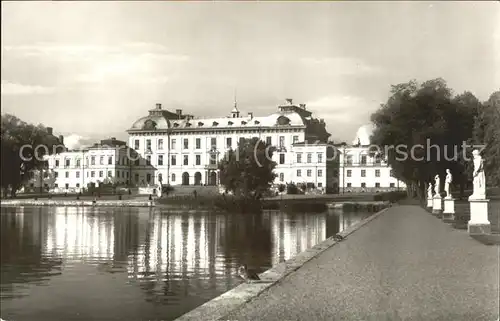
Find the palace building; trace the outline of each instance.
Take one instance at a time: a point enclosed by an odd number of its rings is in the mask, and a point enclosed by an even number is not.
[[[338,189],[338,159],[335,147],[327,142],[330,135],[326,130],[324,119],[315,119],[304,103],[296,106],[291,99],[287,99],[285,104],[279,105],[276,112],[266,116],[255,116],[250,112],[244,115],[239,110],[236,102],[228,116],[215,118],[200,118],[184,113],[179,108],[174,112],[163,109],[161,104],[157,104],[143,117],[134,122],[127,132],[129,136],[128,143],[112,138],[80,151],[67,151],[48,157],[49,171],[56,178],[50,188],[65,191],[76,191],[83,187],[105,183],[114,183],[138,186],[158,186],[163,184],[178,185],[218,185],[220,180],[218,168],[219,162],[228,150],[237,148],[240,140],[256,137],[277,148],[272,157],[277,164],[275,170],[277,177],[274,183],[279,184],[291,183],[304,184],[311,188],[317,188],[325,192],[331,192]]]
[[[197,118],[191,115],[184,115],[182,110],[178,110],[174,113],[164,110],[160,103],[150,110],[148,115],[137,120],[128,131],[129,137],[129,144],[141,157],[140,162],[133,167],[136,182],[145,180],[148,184],[195,185],[219,185],[218,162],[229,149],[235,149],[241,139],[256,137],[277,148],[272,158],[277,164],[276,170],[277,178],[275,183],[303,183],[323,189],[334,188],[337,183],[332,171],[334,161],[327,157],[328,152],[327,141],[330,134],[325,130],[325,121],[314,118],[304,104],[295,105],[291,99],[287,99],[285,104],[278,106],[277,112],[266,116],[255,116],[250,112],[243,116],[236,103],[228,116],[215,118]]]

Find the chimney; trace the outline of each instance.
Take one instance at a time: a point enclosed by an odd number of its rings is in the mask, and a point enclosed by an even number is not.
[[[46,132],[47,130],[48,135],[53,135],[53,128],[51,127],[46,127]]]
[[[293,104],[293,99],[289,98],[287,98],[285,99],[288,104],[291,105]]]
[[[306,107],[306,104],[299,104],[300,108],[304,109],[305,111]]]
[[[156,109],[161,110],[162,108],[162,107],[161,103],[156,103]]]
[[[253,112],[248,112],[248,117],[251,119],[253,119]]]
[[[64,137],[61,135],[59,135],[59,140],[60,144],[64,145]]]
[[[176,113],[179,118],[182,116],[182,109],[176,109]]]
[[[116,139],[116,137],[111,137],[111,141],[115,141]]]

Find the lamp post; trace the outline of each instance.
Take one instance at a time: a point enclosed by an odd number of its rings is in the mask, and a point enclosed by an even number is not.
[[[342,163],[342,178],[343,176],[342,183],[343,181],[342,188],[342,194],[346,193],[345,192],[345,157],[346,159],[345,150],[345,145],[343,146]]]
[[[169,129],[167,129],[167,148],[168,146],[167,155],[167,185],[170,185],[170,159],[171,157],[170,153],[171,147],[171,137],[170,139],[171,130]]]

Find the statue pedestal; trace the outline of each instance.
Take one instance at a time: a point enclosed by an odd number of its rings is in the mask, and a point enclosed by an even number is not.
[[[432,198],[428,198],[427,201],[427,208],[432,208],[433,206],[433,200]]]
[[[449,223],[454,222],[455,218],[454,216],[455,210],[455,203],[454,205],[455,199],[451,198],[444,198],[444,209],[442,218],[444,222],[445,222]]]
[[[433,203],[432,214],[438,217],[441,217],[442,211],[442,198],[438,195],[433,198]]]
[[[470,219],[468,223],[468,230],[469,234],[473,235],[484,234],[491,234],[491,225],[488,219],[488,207],[489,199],[479,199],[469,198],[470,206]]]

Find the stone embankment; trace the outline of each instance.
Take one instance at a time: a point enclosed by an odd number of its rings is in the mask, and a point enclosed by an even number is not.
[[[144,200],[99,200],[95,201],[89,200],[60,200],[42,199],[38,200],[30,199],[11,199],[7,200],[1,200],[1,205],[4,206],[69,206],[73,207],[84,206],[96,206],[119,207],[151,207],[155,205],[154,201]]]

